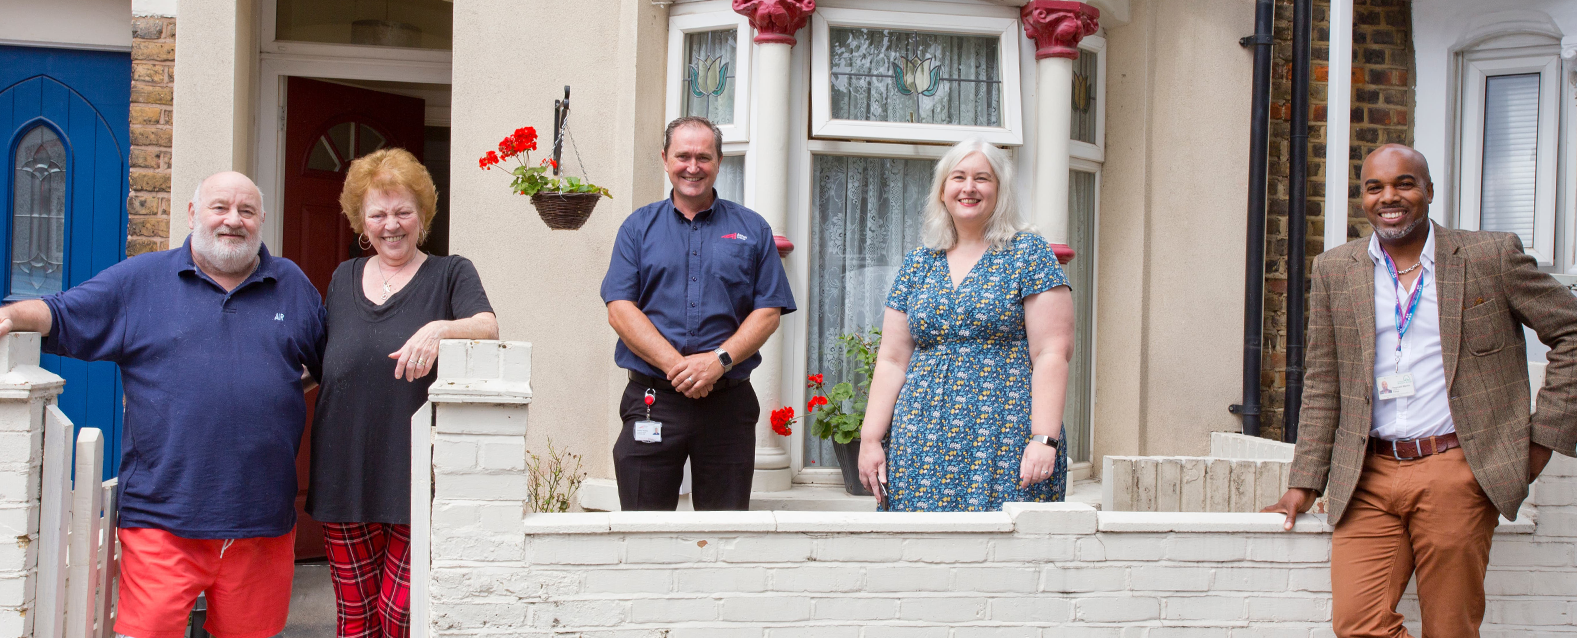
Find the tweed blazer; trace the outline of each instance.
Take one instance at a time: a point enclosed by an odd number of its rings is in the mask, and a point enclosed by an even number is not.
[[[1539,269],[1535,259],[1524,254],[1517,234],[1454,230],[1435,225],[1436,279],[1442,352],[1450,412],[1462,447],[1480,487],[1505,517],[1513,519],[1526,496],[1530,440],[1572,457],[1577,441],[1577,296]],[[1375,342],[1374,265],[1364,237],[1319,255],[1312,269],[1305,385],[1297,445],[1289,485],[1323,492],[1329,497],[1331,525],[1339,521],[1360,478],[1372,423],[1372,403],[1375,393]],[[1537,413],[1531,415],[1523,325],[1529,326],[1550,348],[1545,386],[1539,392]]]

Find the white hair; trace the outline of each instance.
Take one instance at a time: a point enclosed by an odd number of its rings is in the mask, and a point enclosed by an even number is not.
[[[942,198],[943,190],[950,173],[970,154],[979,153],[986,159],[997,179],[996,205],[986,223],[984,238],[991,249],[1001,248],[1009,244],[1017,232],[1034,230],[1022,217],[1017,204],[1014,183],[1014,170],[1005,152],[980,138],[969,138],[953,146],[936,164],[921,231],[922,242],[925,247],[935,250],[949,250],[957,244],[957,230]]]
[[[195,206],[202,209],[205,205],[201,197],[201,191],[207,180],[219,173],[215,173],[200,180],[194,191],[190,201]],[[260,212],[266,213],[267,210],[265,197],[259,186],[255,188],[258,195]]]

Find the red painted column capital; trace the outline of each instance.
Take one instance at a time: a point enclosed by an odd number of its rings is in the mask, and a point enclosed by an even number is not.
[[[754,41],[759,44],[780,43],[792,46],[797,42],[793,35],[805,26],[816,7],[816,0],[733,0],[732,7],[735,12],[747,17],[750,23],[758,31]]]
[[[1079,57],[1078,43],[1085,37],[1094,34],[1098,28],[1099,10],[1081,2],[1058,0],[1031,0],[1022,7],[1021,16],[1026,35],[1036,42],[1036,60],[1052,57],[1075,59]],[[736,0],[736,10],[740,2]]]

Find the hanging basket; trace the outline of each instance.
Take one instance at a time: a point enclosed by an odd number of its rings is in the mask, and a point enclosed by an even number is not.
[[[574,193],[540,192],[531,196],[531,200],[540,216],[549,228],[557,230],[574,230],[582,227],[603,195],[599,193]]]

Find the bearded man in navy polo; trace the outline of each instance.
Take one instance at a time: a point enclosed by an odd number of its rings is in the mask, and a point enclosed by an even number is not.
[[[116,633],[131,638],[184,637],[188,615],[199,593],[207,592],[207,631],[221,638],[262,638],[280,633],[286,621],[293,573],[296,479],[294,462],[305,422],[304,387],[320,374],[326,317],[318,292],[294,262],[272,256],[261,244],[260,230],[265,216],[261,194],[245,175],[226,171],[203,180],[188,207],[191,236],[180,248],[135,256],[64,292],[0,307],[0,337],[13,330],[43,333],[45,352],[91,361],[113,361],[120,366],[126,399],[119,492],[119,539],[123,549]]]
[[[757,351],[779,325],[780,316],[796,309],[770,226],[760,215],[738,204],[718,198],[713,187],[721,164],[722,133],[703,117],[682,117],[668,124],[661,157],[673,188],[669,198],[635,210],[620,227],[601,293],[619,340],[614,357],[630,378],[620,404],[623,428],[614,448],[615,470],[622,510],[676,510],[686,459],[690,461],[693,478],[692,502],[696,510],[748,510],[754,467],[755,426],[761,410],[748,376],[762,361]]]

